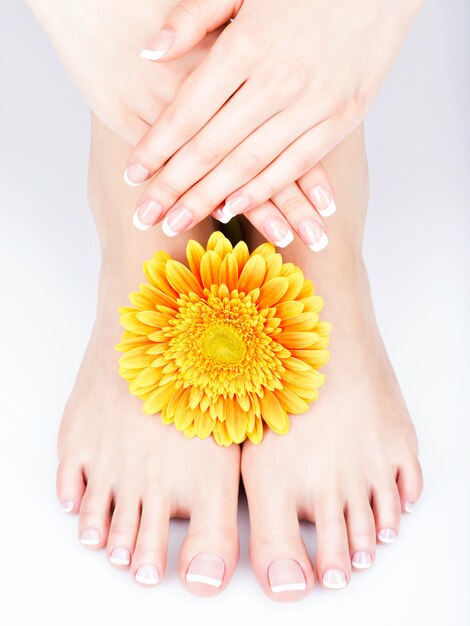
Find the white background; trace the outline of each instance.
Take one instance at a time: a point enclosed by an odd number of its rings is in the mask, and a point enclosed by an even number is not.
[[[365,247],[379,321],[418,431],[426,488],[414,514],[403,519],[401,534],[395,546],[379,547],[377,562],[371,570],[354,576],[348,588],[338,593],[317,588],[300,604],[276,604],[265,597],[251,572],[247,552],[248,525],[246,504],[240,503],[241,560],[230,587],[219,597],[199,600],[182,589],[176,574],[176,558],[188,522],[172,520],[166,580],[156,589],[142,589],[131,582],[128,574],[109,567],[103,553],[89,553],[76,541],[76,518],[62,514],[55,499],[55,439],[62,408],[70,391],[94,318],[99,257],[97,238],[85,194],[89,128],[88,110],[51,50],[45,35],[21,2],[2,0],[0,11],[0,123],[1,289],[0,293],[1,371],[1,413],[0,612],[8,616],[7,625],[43,618],[50,624],[155,623],[184,620],[189,623],[234,624],[249,616],[276,624],[297,620],[314,624],[451,624],[458,626],[470,623],[468,592],[470,586],[469,443],[469,342],[470,102],[470,6],[463,0],[444,2],[430,1],[418,19],[394,69],[369,116],[367,128],[372,193]],[[311,546],[311,526],[302,525],[306,542]]]

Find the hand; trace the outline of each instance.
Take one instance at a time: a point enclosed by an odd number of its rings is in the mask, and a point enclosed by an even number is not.
[[[154,201],[164,214],[178,201],[165,218],[166,231],[175,233],[190,228],[227,199],[222,211],[226,217],[260,205],[296,180],[305,191],[302,176],[360,123],[400,49],[410,23],[423,0],[337,0],[333,3],[322,0],[299,0],[289,3],[284,0],[183,0],[170,14],[160,33],[141,55],[148,59],[169,61],[185,53],[208,32],[236,15],[236,19],[224,29],[206,57],[181,86],[176,97],[131,154],[126,172],[127,181],[134,184],[147,180],[162,167],[145,191],[145,201]]]

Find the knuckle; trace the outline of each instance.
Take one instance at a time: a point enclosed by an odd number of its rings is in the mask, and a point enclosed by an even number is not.
[[[312,168],[319,160],[316,151],[310,148],[300,148],[297,153],[295,157],[295,168],[297,172],[301,171],[302,173]]]
[[[195,207],[198,212],[201,211],[202,213],[207,212],[207,215],[214,208],[219,204],[220,200],[216,202],[212,196],[208,193],[206,189],[202,187],[198,189],[194,189],[191,193],[191,199],[186,203],[192,207]]]
[[[184,190],[180,187],[173,181],[169,177],[165,178],[161,177],[163,178],[156,180],[156,185],[158,182],[158,187],[166,196],[170,198],[175,199],[180,197]]]
[[[173,16],[177,19],[188,20],[193,20],[201,17],[203,13],[201,5],[199,0],[182,0],[174,9]]]
[[[290,60],[279,63],[272,75],[272,85],[277,90],[281,90],[283,97],[289,99],[298,95],[301,90],[305,87],[307,80],[308,73],[306,68],[306,64],[301,60]]]
[[[198,135],[194,141],[193,150],[196,156],[200,162],[206,165],[211,165],[219,162],[222,155],[222,152],[219,144],[210,138],[203,135]]]
[[[175,107],[169,114],[168,119],[169,124],[177,134],[185,136],[192,136],[196,130],[196,126],[193,113],[189,108],[183,105]]]
[[[243,151],[235,152],[231,159],[231,164],[244,178],[250,178],[257,174],[262,168],[261,160],[259,156],[252,152]]]
[[[235,63],[238,66],[247,66],[253,64],[256,60],[258,56],[258,44],[256,40],[251,34],[239,30],[236,35],[229,32],[220,45],[220,51],[226,56],[228,50],[228,60]]]
[[[300,211],[305,206],[301,199],[297,196],[291,196],[282,200],[280,208],[283,212],[292,214]]]
[[[155,143],[151,138],[149,141],[145,143],[142,147],[142,158],[138,157],[136,161],[142,162],[146,164],[152,164],[155,168],[162,164],[166,161],[167,157],[157,150]]]

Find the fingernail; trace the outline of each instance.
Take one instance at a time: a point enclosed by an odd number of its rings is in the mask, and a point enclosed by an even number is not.
[[[213,554],[203,553],[205,554],[200,554],[193,558],[186,573],[186,582],[197,582],[209,585],[217,588],[221,586],[225,570],[225,562],[219,557]]]
[[[142,50],[140,54],[141,58],[153,61],[161,59],[169,50],[175,38],[175,33],[172,29],[166,28],[162,28],[155,38],[149,43],[148,47]]]
[[[218,208],[213,211],[211,215],[220,222],[224,224],[226,224],[233,218],[230,216],[224,215],[222,208]]]
[[[406,502],[404,505],[404,508],[405,512],[410,513],[411,513],[414,511],[415,507],[415,503],[410,502]]]
[[[177,235],[191,224],[193,220],[193,214],[187,207],[179,207],[167,214],[162,224],[162,229],[165,234],[170,237],[173,237]]]
[[[124,173],[124,180],[128,185],[133,186],[137,186],[146,180],[149,174],[149,170],[141,164],[137,163],[130,163],[127,167]]]
[[[386,543],[393,543],[396,539],[397,535],[396,531],[390,528],[384,528],[386,529],[381,529],[378,533],[378,538],[381,542]]]
[[[130,551],[126,548],[119,547],[113,549],[110,555],[109,559],[111,563],[118,565],[128,565],[130,562]]]
[[[315,220],[307,219],[299,222],[298,227],[299,232],[303,240],[310,249],[315,252],[318,252],[325,248],[328,243],[328,238],[326,234],[319,224]]]
[[[135,576],[136,581],[142,584],[149,585],[153,585],[157,583],[159,579],[157,569],[152,565],[141,565],[137,570]]]
[[[347,582],[346,577],[343,571],[336,569],[330,569],[325,572],[323,578],[323,584],[326,588],[331,589],[340,589],[346,586]]]
[[[133,217],[133,223],[135,227],[141,230],[146,230],[156,222],[163,212],[163,207],[158,203],[152,200],[146,200],[138,205]]]
[[[60,502],[62,511],[68,513],[72,511],[74,507],[74,505],[73,501],[69,500],[68,500]]]
[[[351,562],[353,567],[357,569],[366,569],[370,567],[372,563],[372,561],[370,553],[361,551],[362,552],[357,552],[353,554]]]
[[[311,189],[309,195],[311,200],[318,212],[322,217],[328,217],[334,214],[336,210],[336,206],[333,198],[330,192],[324,187],[319,184]]]
[[[83,531],[80,540],[83,545],[97,545],[100,540],[100,535],[99,531],[93,528],[88,528]]]
[[[250,206],[251,202],[248,197],[242,196],[234,196],[228,200],[222,208],[221,211],[223,218],[227,221],[223,222],[226,223],[232,218],[245,210]]]
[[[293,233],[281,218],[277,217],[271,217],[263,224],[263,228],[267,236],[276,246],[281,248],[285,247],[293,241],[294,237]]]
[[[268,571],[268,578],[272,593],[277,593],[285,591],[302,591],[306,589],[306,583],[304,574],[302,569],[296,561],[287,558],[283,558],[272,562],[269,566]]]

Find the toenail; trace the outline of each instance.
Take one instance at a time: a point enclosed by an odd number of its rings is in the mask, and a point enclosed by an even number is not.
[[[372,559],[369,552],[360,551],[353,554],[351,562],[353,567],[357,569],[366,569],[370,567],[372,563]]]
[[[306,589],[306,583],[303,571],[299,564],[294,560],[286,558],[282,558],[274,561],[269,565],[268,572],[268,578],[272,593],[277,593],[287,591],[302,591]]]
[[[197,582],[213,586],[217,588],[221,586],[225,570],[225,562],[219,557],[212,554],[204,553],[198,555],[193,558],[188,568],[186,575],[186,582]]]
[[[412,513],[413,512],[415,507],[415,503],[411,502],[407,502],[404,504],[404,508],[405,512],[410,513]]]
[[[74,505],[73,501],[69,500],[67,500],[61,502],[61,507],[62,511],[68,513],[72,511],[74,507]]]
[[[83,545],[97,545],[100,540],[100,535],[99,531],[93,528],[88,528],[83,531],[80,540]]]
[[[331,589],[340,589],[346,586],[347,582],[345,574],[342,570],[334,569],[330,569],[325,572],[323,578],[323,584],[326,588]]]
[[[113,549],[110,555],[109,559],[112,564],[121,565],[128,565],[130,562],[130,551],[126,548],[118,547]]]
[[[378,538],[381,542],[386,543],[392,543],[396,540],[397,534],[395,530],[390,528],[384,528],[386,529],[381,529],[378,533]]]
[[[135,576],[136,581],[142,584],[149,585],[153,585],[157,583],[159,579],[157,569],[152,565],[141,565],[137,570]]]

